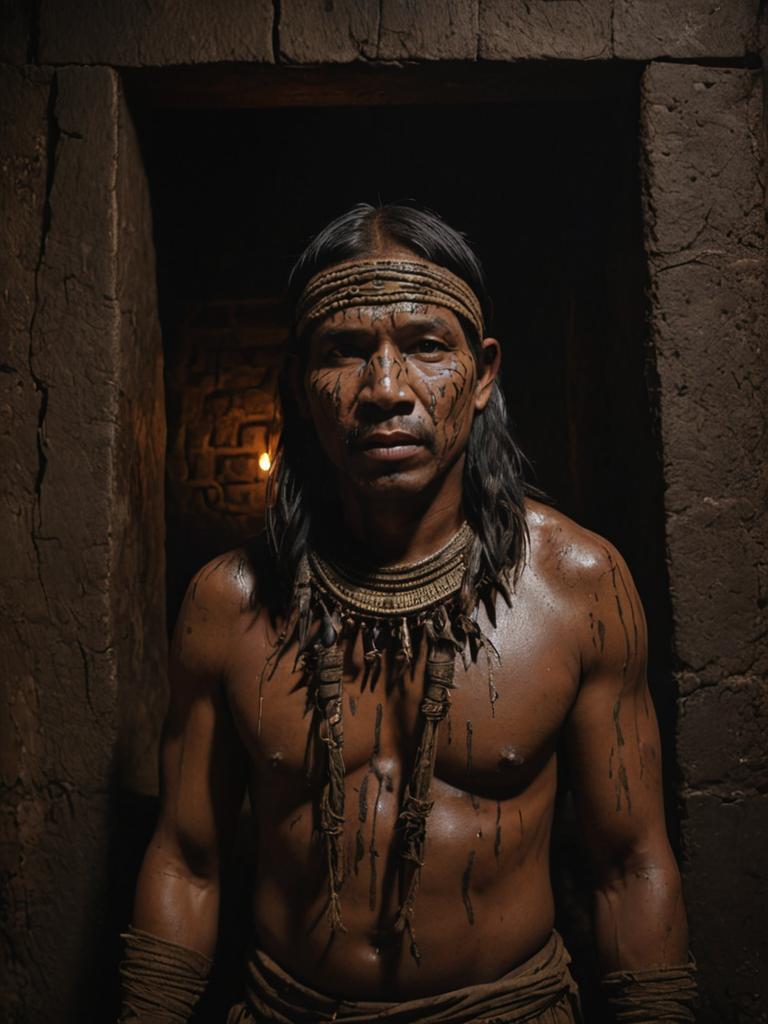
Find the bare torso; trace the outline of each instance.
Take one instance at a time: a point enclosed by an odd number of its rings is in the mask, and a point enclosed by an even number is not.
[[[226,692],[236,727],[249,754],[250,796],[259,836],[254,921],[258,942],[277,961],[311,985],[352,998],[408,998],[496,978],[540,948],[553,927],[554,911],[549,875],[549,840],[556,789],[556,748],[561,729],[578,692],[583,644],[591,642],[589,613],[599,620],[599,605],[588,584],[598,555],[597,539],[555,513],[540,508],[531,516],[531,553],[509,608],[499,599],[495,628],[481,611],[480,624],[500,654],[492,669],[499,696],[492,710],[485,654],[465,671],[459,662],[449,716],[441,726],[432,792],[426,855],[416,907],[415,926],[422,958],[419,965],[392,928],[398,905],[398,810],[418,740],[418,708],[422,693],[423,653],[401,685],[386,686],[386,666],[374,688],[364,683],[362,650],[349,650],[344,669],[344,757],[346,769],[346,854],[350,867],[341,894],[345,931],[332,936],[325,914],[327,887],[322,843],[313,824],[317,785],[307,782],[305,760],[311,717],[291,651],[282,658],[272,678],[260,684],[262,668],[275,640],[266,613],[244,614],[231,651]]]

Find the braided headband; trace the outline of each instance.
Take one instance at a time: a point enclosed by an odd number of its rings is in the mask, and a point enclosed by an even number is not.
[[[460,278],[448,270],[431,263],[397,259],[355,259],[336,265],[313,276],[307,284],[298,302],[296,311],[297,331],[298,337],[313,323],[339,310],[354,307],[409,302],[442,306],[466,318],[477,332],[480,339],[484,337],[484,323],[480,304],[473,290]]]

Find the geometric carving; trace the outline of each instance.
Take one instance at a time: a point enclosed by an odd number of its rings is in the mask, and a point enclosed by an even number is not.
[[[274,458],[280,422],[277,400],[277,379],[288,332],[288,314],[277,300],[212,302],[196,309],[183,324],[174,351],[174,365],[168,367],[168,449],[169,519],[195,530],[220,533],[228,540],[240,531],[244,535],[261,526],[264,511],[266,471],[259,467],[259,457],[265,453]]]

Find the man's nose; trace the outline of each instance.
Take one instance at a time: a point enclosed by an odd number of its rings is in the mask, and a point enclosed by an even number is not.
[[[413,408],[414,398],[407,377],[407,372],[404,358],[396,347],[388,343],[384,343],[371,355],[365,368],[359,398],[360,404],[391,414],[393,410],[408,412]]]

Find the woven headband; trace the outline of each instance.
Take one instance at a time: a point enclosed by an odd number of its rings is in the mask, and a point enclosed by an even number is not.
[[[400,259],[355,259],[336,265],[313,276],[307,284],[298,302],[296,312],[297,332],[299,336],[313,323],[339,310],[354,307],[410,302],[435,305],[447,308],[469,321],[481,340],[485,334],[482,310],[477,297],[469,285],[450,271],[434,264]]]

